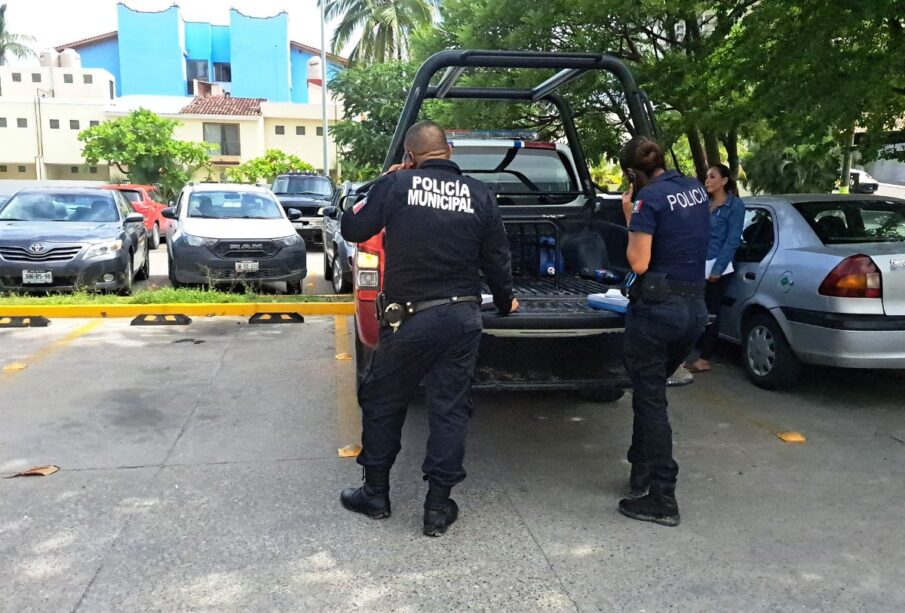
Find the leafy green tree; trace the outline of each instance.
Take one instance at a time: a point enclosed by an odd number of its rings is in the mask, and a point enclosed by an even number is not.
[[[262,181],[271,182],[279,175],[294,171],[310,171],[315,169],[312,165],[303,161],[297,156],[289,154],[277,149],[268,149],[263,156],[250,160],[235,168],[227,169],[227,176],[230,181],[241,183],[255,183]]]
[[[390,62],[367,67],[351,67],[344,70],[330,82],[332,90],[342,98],[346,119],[336,124],[331,132],[341,154],[344,179],[363,180],[374,178],[380,171],[394,132],[407,91],[413,80],[415,69],[411,64],[403,62]]]
[[[8,5],[4,3],[0,7],[0,66],[7,64],[7,55],[22,58],[32,57],[36,54],[28,45],[34,43],[34,38],[28,35],[18,34],[14,34],[8,31],[5,13]]]
[[[364,64],[378,64],[392,60],[400,61],[408,58],[408,40],[414,30],[430,25],[434,21],[436,8],[440,0],[319,0],[327,3],[325,8],[327,19],[341,18],[331,41],[334,52],[341,54],[354,37],[358,37],[350,57],[352,61]]]
[[[126,116],[103,122],[80,132],[78,138],[84,145],[82,154],[87,164],[95,164],[102,161],[115,166],[133,182],[145,184],[159,184],[166,198],[173,198],[197,170],[208,167],[209,145],[198,143],[175,140],[172,133],[179,122],[161,117],[146,109],[139,109]]]
[[[814,143],[785,146],[780,141],[774,140],[759,145],[745,160],[746,172],[749,178],[746,185],[754,194],[763,193],[783,194],[798,193],[828,193],[832,191],[837,181],[838,173],[839,147],[832,136],[828,136]]]

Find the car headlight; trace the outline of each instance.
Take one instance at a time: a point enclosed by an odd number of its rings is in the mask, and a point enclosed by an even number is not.
[[[200,247],[205,245],[210,246],[214,245],[217,241],[217,239],[213,239],[196,236],[183,232],[182,235],[187,245],[194,247]]]
[[[297,245],[301,240],[298,234],[292,234],[292,235],[276,239],[278,243],[284,246],[289,247]]]
[[[123,241],[118,239],[111,241],[106,241],[101,243],[97,243],[91,246],[86,252],[84,258],[87,259],[113,254],[121,250],[123,246]]]

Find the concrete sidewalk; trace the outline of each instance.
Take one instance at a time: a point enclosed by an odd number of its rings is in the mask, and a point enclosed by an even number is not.
[[[420,402],[410,410],[402,454],[392,476],[393,517],[379,523],[344,511],[337,500],[340,488],[358,483],[362,471],[352,460],[338,458],[336,448],[358,440],[352,361],[335,359],[350,346],[350,319],[311,317],[303,324],[251,326],[234,319],[203,320],[186,327],[132,328],[124,321],[56,322],[48,329],[1,330],[2,366],[15,360],[28,367],[0,373],[0,471],[4,476],[35,464],[57,463],[63,470],[49,477],[0,480],[0,611],[458,611],[462,610],[897,611],[905,610],[901,502],[905,493],[905,408],[902,404],[903,372],[813,371],[794,393],[771,393],[751,387],[737,366],[722,363],[692,386],[671,391],[683,525],[673,529],[626,520],[614,511],[629,472],[623,459],[631,422],[629,396],[614,405],[594,405],[563,394],[480,395],[470,431],[467,481],[454,491],[463,516],[444,539],[428,539],[419,534],[424,487],[419,470],[428,425]],[[790,446],[774,436],[777,429],[802,430],[808,443]]]

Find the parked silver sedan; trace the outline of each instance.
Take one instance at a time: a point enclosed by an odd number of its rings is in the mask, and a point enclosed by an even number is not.
[[[750,379],[759,386],[773,390],[793,385],[799,377],[801,363],[858,368],[905,369],[905,200],[878,196],[794,195],[747,198],[742,244],[737,253],[736,273],[725,293],[721,323],[721,337],[742,345],[745,366]]]

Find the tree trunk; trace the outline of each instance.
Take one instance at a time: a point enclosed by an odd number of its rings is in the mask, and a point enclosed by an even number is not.
[[[695,173],[698,179],[702,182],[706,177],[706,173],[708,168],[700,135],[696,127],[692,126],[686,129],[686,134],[692,159],[695,167]]]
[[[848,194],[850,190],[852,160],[854,149],[854,127],[845,133],[845,143],[843,151],[842,172],[841,174],[840,193],[844,194]]]
[[[704,133],[704,144],[706,155],[708,168],[721,163],[721,154],[719,146],[719,140],[716,132],[712,130],[706,130]]]
[[[727,162],[730,169],[730,174],[733,179],[737,179],[740,171],[740,163],[738,151],[738,133],[736,128],[729,129],[730,130],[722,141],[725,147],[727,154]]]

